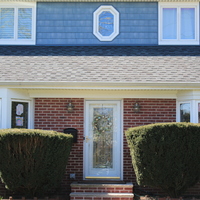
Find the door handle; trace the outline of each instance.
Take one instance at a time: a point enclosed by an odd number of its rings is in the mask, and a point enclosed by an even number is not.
[[[86,141],[87,144],[90,140],[91,139],[87,136],[85,138],[84,136],[84,140]]]

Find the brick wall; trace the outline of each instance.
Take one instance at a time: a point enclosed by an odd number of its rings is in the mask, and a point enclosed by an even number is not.
[[[35,129],[53,130],[61,132],[66,128],[74,128],[78,130],[78,142],[73,144],[66,171],[65,177],[62,184],[62,189],[60,192],[63,194],[67,192],[68,194],[70,188],[69,186],[71,182],[68,174],[75,173],[77,180],[82,180],[83,174],[83,137],[84,115],[84,99],[76,99],[54,98],[50,99],[42,98],[44,99],[35,99]],[[74,113],[68,113],[66,106],[71,100],[74,105]]]
[[[124,130],[125,132],[128,128],[133,127],[145,125],[152,123],[173,122],[177,121],[176,120],[176,100],[174,99],[124,99]],[[127,180],[132,181],[134,185],[137,185],[135,175],[133,171],[132,163],[130,155],[130,152],[126,142],[126,138],[124,136],[124,180],[129,181]],[[145,188],[141,187],[134,187],[135,193],[141,194],[139,193],[155,194],[159,193],[159,194],[163,193],[161,191],[146,187]],[[134,113],[133,108],[133,106],[136,101],[138,102],[141,108],[139,113]]]

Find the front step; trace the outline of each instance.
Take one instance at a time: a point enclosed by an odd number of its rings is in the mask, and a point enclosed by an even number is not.
[[[72,183],[71,185],[71,189],[70,200],[81,200],[79,199],[86,200],[133,200],[134,195],[133,194],[133,185],[132,183],[118,184],[105,184],[107,183],[102,184],[98,184],[94,183],[95,184],[77,183]]]

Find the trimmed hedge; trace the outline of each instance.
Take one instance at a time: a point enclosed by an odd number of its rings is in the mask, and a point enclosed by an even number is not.
[[[68,158],[70,153],[73,137],[70,135],[60,133],[53,131],[49,131],[30,129],[2,129],[0,132],[0,175],[1,181],[5,184],[6,188],[17,194],[28,196],[40,196],[56,190],[59,187],[64,175]]]
[[[192,186],[196,184],[200,179],[200,127],[198,124],[186,123],[164,123],[162,124],[155,124],[132,128],[128,129],[126,132],[126,136],[132,157],[132,161],[138,184],[142,186],[147,186],[158,187],[164,190],[171,197],[178,197],[184,193],[187,188]]]

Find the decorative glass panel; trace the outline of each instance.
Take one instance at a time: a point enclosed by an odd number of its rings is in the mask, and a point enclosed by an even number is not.
[[[32,25],[32,8],[19,8],[18,11],[18,39],[31,39]]]
[[[107,11],[103,11],[99,16],[99,33],[103,36],[110,36],[114,31],[114,16],[111,12]]]
[[[180,122],[190,122],[190,103],[183,103],[181,104],[180,105]]]
[[[0,8],[0,39],[13,39],[14,37],[14,8]]]
[[[24,102],[12,102],[12,128],[28,128],[28,103]]]
[[[93,121],[93,168],[113,168],[113,108],[94,108]]]
[[[181,39],[195,39],[195,9],[193,8],[181,8]]]
[[[177,9],[175,8],[163,8],[163,39],[177,39]]]

